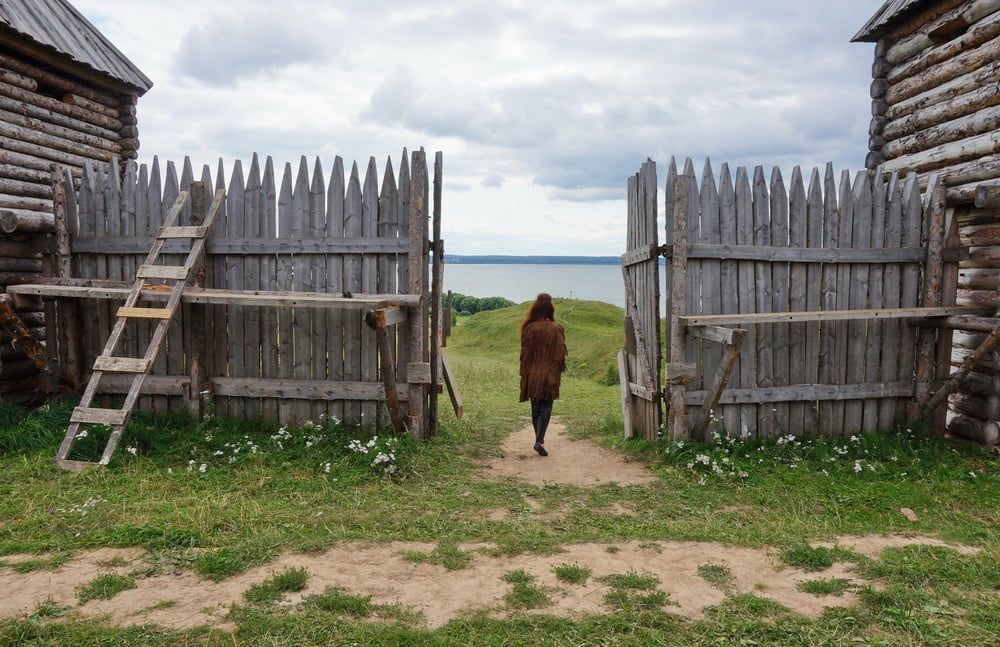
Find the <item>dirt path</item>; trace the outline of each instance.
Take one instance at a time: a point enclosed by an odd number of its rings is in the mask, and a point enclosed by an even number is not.
[[[547,432],[545,446],[550,455],[542,458],[533,449],[534,433],[530,424],[508,436],[501,447],[502,457],[489,461],[487,468],[493,477],[510,477],[533,485],[559,484],[583,487],[593,487],[610,483],[622,485],[645,485],[657,482],[656,475],[639,463],[629,462],[619,453],[606,449],[588,441],[570,439],[564,425],[557,419],[553,419]]]
[[[815,617],[826,608],[850,606],[857,602],[854,593],[822,597],[799,591],[798,584],[811,579],[838,577],[861,583],[842,562],[818,574],[781,566],[771,551],[704,542],[629,542],[612,546],[594,543],[567,545],[559,555],[492,556],[488,545],[465,546],[476,553],[468,569],[449,570],[439,565],[409,561],[403,556],[410,551],[427,552],[435,547],[425,544],[396,542],[385,544],[346,542],[321,554],[292,554],[219,583],[208,582],[191,573],[137,579],[137,589],[124,591],[110,600],[96,600],[77,606],[75,589],[103,572],[125,574],[144,565],[137,549],[104,549],[82,554],[55,571],[38,571],[21,574],[0,566],[0,589],[15,594],[0,596],[0,618],[31,613],[39,603],[49,600],[71,606],[83,616],[107,616],[118,625],[153,623],[180,629],[204,625],[229,627],[225,617],[229,604],[242,603],[244,590],[291,566],[305,568],[309,574],[307,590],[287,596],[285,604],[298,603],[302,597],[335,586],[360,595],[370,595],[375,603],[398,604],[421,613],[428,627],[438,627],[461,615],[482,611],[501,617],[507,613],[503,597],[512,587],[501,578],[508,570],[521,569],[536,577],[551,599],[551,605],[531,612],[570,617],[609,612],[603,597],[610,589],[599,578],[631,571],[654,574],[659,580],[658,589],[669,595],[664,610],[689,618],[699,618],[707,607],[723,602],[726,592],[699,576],[699,567],[707,563],[728,568],[733,578],[724,588],[731,593],[750,592],[773,600],[798,613]],[[876,557],[887,546],[918,544],[946,545],[933,537],[844,537],[844,544]],[[592,575],[582,586],[561,582],[554,576],[553,567],[570,562],[591,568]],[[34,556],[9,556],[2,559],[9,564]]]

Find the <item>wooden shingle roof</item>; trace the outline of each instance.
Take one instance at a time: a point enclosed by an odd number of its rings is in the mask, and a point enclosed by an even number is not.
[[[152,86],[152,81],[146,76],[67,0],[0,0],[0,27],[5,27],[47,48],[54,50],[62,56],[130,87],[143,94]]]
[[[933,4],[935,0],[886,0],[878,10],[865,24],[852,39],[852,42],[873,42],[877,40],[901,21],[913,15],[929,5]]]

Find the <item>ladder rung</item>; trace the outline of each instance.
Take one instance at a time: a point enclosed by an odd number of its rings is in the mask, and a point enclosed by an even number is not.
[[[204,238],[206,231],[206,227],[202,226],[173,226],[171,227],[161,227],[157,236],[160,239],[191,239]]]
[[[150,364],[149,360],[141,358],[130,358],[106,356],[98,356],[95,361],[93,371],[101,371],[127,373],[146,373]]]
[[[182,280],[188,278],[189,269],[184,266],[141,265],[137,270],[136,277],[146,279],[171,279]]]
[[[169,319],[173,316],[171,310],[162,308],[123,307],[119,307],[116,317],[142,318],[153,319]]]
[[[56,467],[72,471],[80,471],[92,467],[105,467],[100,463],[63,459],[56,459],[55,462]]]
[[[77,423],[85,423],[111,425],[113,426],[125,424],[128,412],[124,410],[76,407],[73,412],[70,421]]]

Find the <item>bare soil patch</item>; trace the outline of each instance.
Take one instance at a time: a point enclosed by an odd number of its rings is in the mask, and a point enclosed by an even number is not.
[[[620,454],[584,440],[571,439],[560,421],[552,419],[546,437],[545,449],[550,453],[547,457],[541,457],[533,450],[534,434],[530,424],[509,436],[501,446],[502,456],[491,460],[487,464],[488,473],[494,477],[507,477],[535,485],[559,484],[581,487],[594,487],[611,483],[622,485],[648,485],[658,480],[656,475],[639,463],[628,461]]]
[[[244,590],[287,568],[303,567],[311,574],[305,591],[287,596],[286,604],[295,604],[304,596],[334,585],[384,604],[397,603],[422,613],[428,627],[437,627],[460,615],[478,612],[505,615],[503,597],[510,587],[501,577],[510,570],[524,569],[548,589],[554,605],[536,612],[571,617],[608,612],[602,600],[608,589],[599,578],[632,570],[654,574],[660,579],[659,588],[670,596],[666,611],[697,619],[707,607],[723,602],[725,594],[698,574],[698,566],[709,563],[728,566],[733,575],[730,592],[750,592],[768,597],[803,615],[816,616],[829,606],[852,606],[857,598],[850,593],[837,597],[821,597],[797,590],[799,583],[822,576],[859,581],[846,564],[838,563],[821,573],[809,573],[779,564],[772,551],[705,542],[629,542],[617,544],[618,552],[609,553],[606,544],[568,544],[560,554],[506,557],[489,554],[491,544],[466,545],[474,554],[470,567],[451,571],[442,566],[405,560],[404,553],[434,549],[429,544],[396,542],[385,544],[346,542],[321,554],[292,554],[219,583],[208,582],[191,573],[156,576],[137,580],[137,589],[122,592],[110,600],[95,600],[77,607],[75,588],[103,572],[127,573],[142,564],[137,550],[103,549],[81,554],[55,571],[38,571],[20,574],[9,568],[0,568],[0,589],[13,593],[0,597],[0,618],[26,614],[48,599],[72,606],[85,616],[106,616],[119,625],[150,623],[179,628],[207,625],[229,628],[225,615],[229,604],[241,603]],[[875,556],[885,547],[915,544],[949,545],[931,537],[844,537],[836,544]],[[582,586],[562,583],[554,575],[553,566],[572,562],[590,567],[593,576]],[[959,550],[975,552],[973,548],[954,546]],[[9,555],[3,559],[12,563],[18,559]]]

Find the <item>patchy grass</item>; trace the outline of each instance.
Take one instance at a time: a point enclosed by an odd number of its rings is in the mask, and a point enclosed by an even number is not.
[[[781,551],[780,560],[785,564],[811,572],[816,572],[824,570],[830,567],[837,561],[838,553],[835,549],[824,547],[813,547],[806,545],[798,545]]]
[[[136,582],[133,578],[112,573],[107,573],[97,576],[92,580],[80,586],[77,590],[78,603],[82,605],[92,600],[109,600],[123,591],[137,588]]]
[[[700,577],[713,586],[723,591],[728,591],[732,586],[734,582],[734,577],[731,569],[728,565],[711,563],[705,563],[698,566],[698,573]]]
[[[607,592],[604,597],[605,604],[617,612],[633,612],[639,610],[657,609],[667,604],[669,600],[668,594],[662,591],[649,591],[639,592],[616,588]]]
[[[519,569],[505,573],[502,579],[512,585],[511,591],[504,596],[504,600],[508,608],[512,609],[525,610],[535,609],[550,606],[552,602],[545,590],[541,587],[535,584],[535,577]]]
[[[217,550],[204,553],[193,559],[193,570],[204,578],[217,582],[239,573],[251,567],[264,563],[277,556],[277,551],[268,548],[257,542],[249,542],[234,546],[221,548]]]
[[[307,596],[302,603],[302,607],[315,609],[334,614],[342,614],[358,618],[365,618],[370,616],[375,608],[370,596],[360,596],[351,594],[337,587],[329,587],[322,592],[324,593]]]
[[[56,570],[68,562],[71,558],[70,554],[64,552],[49,558],[33,559],[24,560],[12,563],[6,563],[0,560],[0,565],[9,568],[15,572],[20,574],[24,574],[36,571],[52,571]]]
[[[655,574],[645,573],[639,573],[633,570],[623,574],[613,574],[600,578],[601,582],[613,588],[621,589],[640,590],[650,590],[655,588],[659,583],[659,578]]]
[[[433,551],[408,551],[403,554],[403,558],[414,563],[427,563],[440,565],[449,570],[460,570],[468,567],[472,560],[472,554],[462,550],[453,544],[439,544]]]
[[[854,588],[853,583],[849,580],[841,578],[829,578],[827,579],[818,579],[802,582],[797,585],[798,590],[818,596],[840,596]]]
[[[305,588],[309,575],[305,568],[289,568],[281,573],[275,575],[262,582],[252,586],[244,592],[244,599],[253,604],[272,604],[281,600],[285,593],[301,591]]]
[[[558,580],[571,584],[580,585],[584,585],[591,576],[591,569],[585,566],[574,563],[572,564],[562,564],[554,566],[553,570]]]
[[[49,620],[65,616],[71,611],[72,607],[62,603],[57,602],[50,597],[46,600],[37,604],[29,619],[34,621],[45,620]]]

